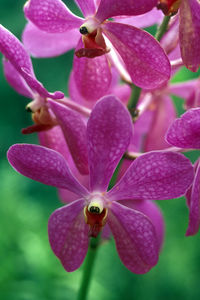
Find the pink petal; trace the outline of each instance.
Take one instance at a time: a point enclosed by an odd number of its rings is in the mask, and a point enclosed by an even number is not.
[[[89,0],[85,1],[79,0],[75,0],[75,1],[81,10],[84,16],[85,17],[92,16],[94,15],[96,10],[96,6],[94,0]]]
[[[166,152],[149,152],[137,158],[131,165],[120,181],[115,185],[113,189],[108,192],[109,199],[116,200],[136,199],[149,200],[161,200],[175,198],[185,194],[186,190],[188,189],[192,182],[194,175],[193,167],[189,160],[181,154],[172,152]]]
[[[83,19],[76,16],[69,10],[61,0],[29,0],[24,7],[24,12],[27,19],[28,19],[41,30],[51,33],[58,33],[65,32],[72,29],[78,28],[83,24]]]
[[[169,89],[170,89],[170,93],[175,95],[183,99],[188,100],[194,91],[195,87],[196,89],[197,79],[193,79],[193,80],[186,81],[173,84],[170,84]]]
[[[157,88],[165,84],[169,80],[170,76],[171,69],[169,61],[164,51],[161,47],[159,43],[148,33],[142,30],[135,27],[123,24],[111,22],[107,22],[102,26],[105,34],[109,39],[112,43],[115,48],[121,56],[124,62],[134,84],[142,88],[148,89],[152,89]]]
[[[34,94],[33,93],[27,84],[24,79],[19,73],[8,60],[4,59],[3,58],[3,63],[4,73],[5,77],[8,82],[18,93],[23,95],[24,96],[32,99],[34,98]]]
[[[88,141],[88,149],[90,173],[90,185],[92,190],[102,191],[106,191],[107,188],[112,175],[119,161],[129,144],[132,133],[132,124],[130,115],[125,106],[113,96],[106,96],[99,101],[98,101],[93,110],[88,121],[87,131]]]
[[[80,114],[72,110],[61,104],[59,104],[49,99],[50,106],[56,116],[57,120],[61,127],[65,138],[74,161],[80,173],[85,174],[89,174],[88,165],[88,154],[86,140],[86,126],[81,117]]]
[[[135,1],[125,0],[101,0],[95,17],[100,21],[103,22],[104,20],[114,16],[127,15],[138,15],[143,14],[155,7],[157,3],[157,0],[139,0]]]
[[[189,207],[189,222],[186,234],[188,236],[196,234],[198,232],[200,224],[200,162],[198,162],[198,164],[194,180],[191,192]]]
[[[35,77],[33,70],[32,64],[30,58],[24,48],[24,47],[20,41],[11,33],[7,30],[1,25],[0,26],[0,51],[19,73],[21,75],[32,90],[35,91],[42,96],[57,99],[61,98],[65,95],[61,92],[49,93],[43,86]]]
[[[164,235],[164,220],[161,212],[159,208],[155,203],[151,201],[131,200],[123,200],[121,203],[121,204],[138,211],[141,212],[148,217],[154,226],[156,232],[157,240],[158,238],[159,250],[162,246]]]
[[[98,99],[106,94],[110,86],[111,82],[111,71],[107,59],[106,54],[101,56],[92,58],[81,57],[83,58],[74,57],[73,67],[74,73],[74,79],[76,83],[77,88],[80,94],[87,100],[93,101]],[[76,49],[83,48],[81,39]]]
[[[57,56],[62,54],[76,47],[79,37],[80,39],[80,34],[78,30],[76,29],[69,30],[68,33],[64,32],[65,33],[48,33],[39,29],[31,23],[30,22],[26,25],[22,38],[23,42],[26,49],[32,56],[39,57],[48,57]]]
[[[84,204],[84,200],[81,199],[68,205],[56,210],[50,217],[48,225],[49,241],[52,249],[54,253],[60,260],[62,264],[66,271],[71,272],[79,268],[83,261],[86,255],[88,247],[88,236],[89,226],[85,223],[83,211]]]
[[[65,160],[62,155],[55,151],[41,146],[36,145],[22,144],[17,144],[10,147],[7,154],[9,162],[15,170],[23,175],[40,182],[44,184],[55,186],[55,187],[68,189],[73,192],[80,196],[84,196],[88,193],[86,189],[77,181],[71,173],[69,169]]]
[[[156,8],[155,8],[150,11],[144,14],[132,17],[118,17],[114,18],[114,21],[125,24],[141,28],[149,27],[155,24],[160,24],[163,18],[163,13],[159,10]]]
[[[142,274],[147,272],[157,263],[158,259],[158,242],[153,224],[151,222],[147,217],[138,211],[128,208],[116,202],[113,202],[109,212],[108,219],[108,223],[110,227],[116,243],[117,250],[121,260],[128,269],[133,272],[138,274]]]
[[[183,61],[187,68],[194,72],[198,70],[200,63],[200,8],[200,4],[198,0],[185,0],[181,2],[180,11],[180,16],[179,37],[180,41],[181,53]]]
[[[153,104],[155,105],[154,117],[153,118],[152,123],[149,129],[149,133],[148,133],[144,143],[144,148],[145,152],[153,150],[160,150],[165,149],[170,146],[165,140],[165,136],[167,131],[169,127],[176,117],[176,113],[175,108],[170,97],[166,96],[161,96],[156,98]]]
[[[200,149],[200,108],[195,108],[197,109],[191,109],[185,113],[179,118],[175,120],[169,128],[166,137],[167,142],[177,147],[183,148],[187,148]]]

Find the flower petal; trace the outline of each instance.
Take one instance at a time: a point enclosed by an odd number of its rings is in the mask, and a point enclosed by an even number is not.
[[[83,261],[86,255],[88,248],[88,236],[89,226],[85,223],[83,211],[84,204],[84,200],[80,199],[68,205],[56,210],[50,217],[48,225],[49,241],[52,249],[54,253],[60,260],[62,264],[66,271],[71,272],[79,268]]]
[[[175,120],[169,128],[166,137],[167,142],[177,147],[186,148],[200,149],[200,108],[195,108],[197,109],[191,109],[185,113],[179,118]]]
[[[80,114],[72,110],[61,104],[59,104],[51,100],[48,101],[48,102],[56,117],[58,122],[62,129],[64,136],[69,148],[70,152],[77,167],[81,174],[89,174],[88,165],[88,154],[86,140],[86,126],[81,117]]]
[[[149,89],[154,89],[159,87],[165,84],[169,80],[170,76],[171,69],[169,61],[164,51],[161,47],[159,43],[148,33],[142,30],[135,27],[123,24],[111,22],[106,22],[102,27],[105,34],[111,42],[115,48],[121,56],[124,62],[134,84],[142,88]]]
[[[116,243],[117,250],[121,260],[128,269],[133,272],[138,274],[142,274],[147,272],[157,263],[158,257],[158,242],[153,224],[151,222],[147,217],[138,211],[128,208],[116,202],[113,202],[110,209],[108,217],[108,223],[110,227]]]
[[[106,55],[103,55],[98,57],[92,58],[88,58],[84,57],[80,58],[74,56],[73,68],[74,72],[74,79],[76,83],[77,88],[82,96],[87,100],[91,100],[93,101],[98,99],[106,94],[110,86],[111,82],[111,72]],[[83,48],[81,39],[76,49]]]
[[[98,101],[93,110],[88,121],[87,131],[88,143],[88,150],[90,173],[90,185],[92,190],[102,191],[106,191],[107,188],[112,175],[119,161],[129,144],[132,133],[132,124],[130,115],[125,106],[113,96],[106,96],[99,101]]]
[[[186,235],[187,236],[193,235],[197,233],[199,229],[200,223],[200,162],[198,162],[198,164],[191,192],[189,204],[189,222],[187,230]]]
[[[10,62],[23,78],[32,90],[35,91],[42,96],[57,99],[61,98],[65,95],[61,92],[49,93],[43,86],[35,77],[31,61],[29,56],[25,50],[24,47],[20,41],[10,32],[1,25],[0,26],[0,50],[7,60],[11,61]]]
[[[79,0],[75,0],[76,4],[78,5],[82,12],[84,16],[85,17],[92,16],[94,15],[96,10],[96,6],[94,0],[89,0],[85,1]]]
[[[189,160],[181,154],[172,152],[161,152],[149,152],[137,158],[131,165],[120,181],[115,185],[113,189],[108,192],[109,199],[116,200],[136,199],[149,200],[161,200],[175,198],[185,194],[186,190],[188,189],[192,182],[194,175],[193,167]]]
[[[114,16],[125,15],[138,15],[143,14],[155,7],[157,3],[157,0],[139,0],[135,1],[125,0],[101,0],[95,17],[100,21],[103,22],[104,20]]]
[[[26,25],[26,26],[23,33],[22,38],[24,45],[26,49],[32,56],[39,57],[48,57],[57,56],[62,54],[76,47],[77,44],[80,37],[80,32],[76,29],[74,29],[70,30],[66,35],[65,31],[64,33],[48,33],[39,29],[30,22]],[[74,38],[69,38],[72,37]]]
[[[36,145],[22,144],[17,144],[10,147],[7,154],[9,162],[15,170],[23,175],[40,182],[44,184],[55,186],[55,187],[68,189],[73,192],[80,196],[84,196],[88,194],[87,190],[76,180],[70,171],[67,164],[65,160],[61,154],[53,150],[40,146]]]
[[[51,33],[58,33],[65,32],[72,29],[78,28],[83,24],[83,19],[76,16],[71,12],[61,0],[30,0],[26,2],[24,8],[24,12],[27,19],[29,20],[41,30]]]
[[[3,58],[3,63],[4,73],[5,77],[8,82],[18,93],[23,95],[24,96],[32,99],[34,98],[34,94],[27,84],[23,77],[19,74],[19,73],[8,60],[4,59]]]
[[[199,35],[200,29],[200,4],[198,0],[185,0],[181,2],[180,11],[180,19],[179,34],[181,53],[183,61],[187,68],[194,72],[198,70],[200,63],[200,33]]]
[[[175,95],[183,99],[188,100],[193,93],[196,87],[197,83],[197,79],[193,79],[193,80],[186,81],[172,84],[170,84],[169,89],[170,89],[170,93]]]

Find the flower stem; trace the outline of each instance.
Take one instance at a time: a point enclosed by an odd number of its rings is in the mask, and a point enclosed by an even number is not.
[[[97,252],[101,237],[100,233],[97,237],[98,238],[90,238],[90,243],[86,259],[83,272],[82,279],[80,287],[78,294],[77,300],[86,300],[91,280],[91,277]]]
[[[155,38],[156,40],[160,41],[163,36],[167,30],[167,29],[171,16],[165,16],[163,19],[162,23],[161,24],[158,28],[157,33],[156,31]]]
[[[129,111],[130,111],[130,113],[133,118],[133,121],[136,116],[137,118],[137,111],[136,109],[137,105],[140,95],[142,89],[139,87],[133,84],[130,84],[130,85],[132,89],[131,98],[130,96],[129,102],[127,106]]]

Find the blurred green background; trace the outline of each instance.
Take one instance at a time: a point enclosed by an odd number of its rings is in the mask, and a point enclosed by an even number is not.
[[[36,135],[23,136],[20,132],[22,128],[31,124],[30,114],[25,111],[25,106],[29,100],[17,94],[4,79],[2,68],[2,57],[0,53],[0,99],[1,103],[0,132],[0,299],[7,300],[49,300],[53,299],[60,300],[75,299],[79,285],[84,265],[78,270],[72,273],[65,272],[60,263],[54,255],[49,246],[47,234],[47,224],[50,214],[57,208],[61,206],[55,189],[38,183],[23,177],[15,172],[9,165],[6,159],[6,152],[12,144],[22,142],[37,143]],[[162,210],[166,223],[166,233],[165,240],[158,265],[145,275],[134,275],[123,266],[118,257],[113,240],[103,244],[98,253],[89,294],[89,299],[117,300],[121,298],[146,300],[165,299],[200,299],[200,293],[199,279],[200,275],[200,249],[199,234],[193,237],[184,237],[188,221],[188,212],[184,198],[174,200],[158,202]],[[51,91],[61,90],[67,93],[67,80],[72,64],[73,51],[56,58],[46,59],[33,59],[34,68],[38,79]],[[22,8],[25,1],[0,0],[0,23],[10,30],[19,38],[26,22],[23,15]],[[183,68],[176,76],[175,81],[181,81],[199,76]],[[173,98],[180,108],[182,104],[182,99]],[[194,153],[189,156],[194,160],[198,155]],[[64,1],[70,4],[74,9],[72,1]]]

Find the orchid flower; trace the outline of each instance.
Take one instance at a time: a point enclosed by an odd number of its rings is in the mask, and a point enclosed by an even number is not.
[[[27,48],[36,56],[42,54],[43,40],[45,40],[45,45],[50,45],[43,56],[50,56],[62,53],[76,45],[76,48],[73,66],[75,82],[80,93],[87,99],[98,99],[108,91],[111,81],[111,77],[110,64],[114,64],[126,80],[133,83],[142,88],[151,89],[157,88],[167,82],[170,76],[170,66],[169,61],[164,51],[154,37],[142,30],[132,26],[107,20],[113,16],[126,15],[139,15],[151,10],[156,4],[157,0],[136,1],[132,2],[125,0],[102,0],[96,6],[93,0],[87,1],[87,4],[81,0],[76,1],[86,19],[83,19],[72,14],[62,1],[58,0],[29,0],[24,7],[25,16],[30,22],[27,26],[23,35],[23,40]],[[79,38],[77,35],[79,30]]]
[[[57,99],[64,98],[64,94],[61,92],[49,93],[43,86],[36,78],[33,69],[32,63],[29,56],[24,48],[22,44],[14,35],[1,25],[0,26],[0,51],[4,57],[3,63],[5,76],[10,85],[19,93],[29,98],[34,99],[28,104],[27,108],[33,112],[33,118],[36,124],[27,130],[30,131],[38,131],[50,128],[55,124],[53,117],[50,114],[46,106],[46,98]]]
[[[21,174],[45,184],[67,189],[78,195],[79,199],[55,211],[50,217],[48,227],[50,244],[54,253],[60,259],[66,271],[75,271],[82,263],[88,250],[88,236],[96,237],[107,222],[114,237],[117,249],[121,260],[128,269],[136,273],[146,273],[157,263],[159,250],[159,242],[154,225],[147,216],[137,210],[123,205],[123,200],[135,200],[139,201],[169,199],[182,196],[191,184],[193,179],[193,168],[189,160],[181,154],[169,152],[152,152],[145,154],[134,161],[123,177],[111,190],[107,191],[108,186],[113,173],[123,154],[129,144],[132,133],[132,124],[129,112],[114,96],[107,96],[98,101],[93,109],[87,124],[87,134],[88,156],[90,175],[90,186],[88,190],[76,180],[69,169],[66,161],[62,155],[53,150],[35,145],[20,144],[12,146],[8,152],[8,159],[11,165]],[[51,107],[58,111],[61,105],[53,101],[49,100]]]

